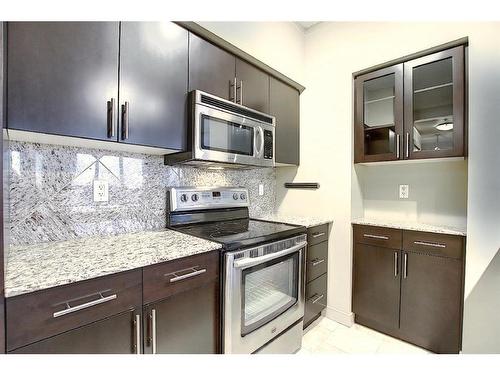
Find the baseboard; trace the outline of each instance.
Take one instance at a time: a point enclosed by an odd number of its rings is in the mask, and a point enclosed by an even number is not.
[[[327,306],[326,313],[326,317],[335,321],[348,327],[351,327],[354,323],[354,314],[351,312],[346,313],[346,312],[339,310],[329,306]]]

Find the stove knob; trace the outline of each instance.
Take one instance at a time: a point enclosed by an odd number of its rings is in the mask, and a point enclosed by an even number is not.
[[[236,200],[238,199],[238,194],[236,193],[233,194],[233,199]]]
[[[193,194],[191,197],[192,201],[194,202],[198,201],[198,198],[199,200],[198,194]]]
[[[186,194],[182,194],[180,197],[181,202],[187,202],[188,198]]]
[[[246,198],[246,194],[245,193],[241,193],[240,196],[241,200],[245,200]]]

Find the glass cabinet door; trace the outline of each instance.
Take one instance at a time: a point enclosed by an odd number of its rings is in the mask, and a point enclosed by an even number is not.
[[[403,121],[402,114],[403,91],[402,64],[379,70],[356,78],[356,88],[355,149],[355,162],[394,160],[400,158],[400,153],[402,126]]]
[[[463,143],[464,117],[464,59],[463,46],[440,52],[405,63],[405,158],[420,158],[462,156],[464,151]]]

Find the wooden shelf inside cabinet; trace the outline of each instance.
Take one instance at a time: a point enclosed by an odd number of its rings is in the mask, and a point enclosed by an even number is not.
[[[365,125],[364,129],[365,131],[366,132],[373,131],[377,130],[390,128],[394,128],[396,126],[393,124],[382,124],[384,125],[370,126]]]

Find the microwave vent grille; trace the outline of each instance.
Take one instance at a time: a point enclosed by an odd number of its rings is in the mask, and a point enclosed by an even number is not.
[[[259,113],[254,112],[248,109],[222,101],[209,96],[201,95],[201,103],[206,104],[238,114],[264,122],[269,124],[273,124],[273,118]]]

